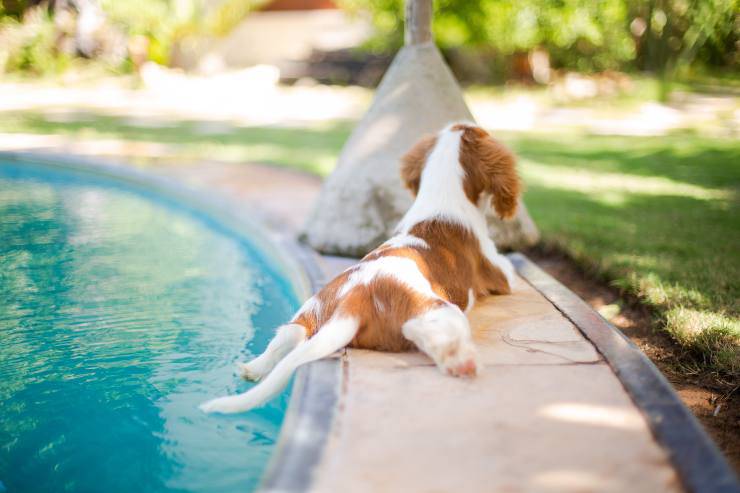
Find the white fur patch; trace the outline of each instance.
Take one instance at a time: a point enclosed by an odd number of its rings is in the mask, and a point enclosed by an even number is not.
[[[394,236],[381,245],[380,249],[387,248],[402,248],[407,247],[429,249],[428,243],[422,239],[410,234],[399,234]]]
[[[467,305],[465,309],[465,313],[467,313],[472,309],[474,305],[476,300],[474,290],[470,287],[468,294],[468,301]]]
[[[402,329],[404,336],[413,342],[423,352],[432,358],[441,370],[454,376],[473,376],[477,371],[477,353],[472,341],[470,326],[464,314],[455,305],[449,304],[443,307],[431,310],[404,323]]]
[[[266,349],[262,354],[247,363],[237,363],[238,372],[244,379],[256,381],[267,375],[282,358],[299,344],[306,340],[306,330],[302,325],[296,324],[286,324],[277,329],[275,337],[271,340]]]
[[[438,296],[434,293],[428,280],[420,271],[414,261],[407,258],[391,256],[387,256],[374,260],[361,263],[355,271],[348,277],[347,282],[343,285],[338,294],[341,297],[345,295],[356,286],[369,284],[372,280],[379,276],[390,277],[399,282],[425,295],[436,299]]]
[[[307,299],[297,312],[294,318],[295,318],[302,314],[307,313],[319,313],[321,309],[321,302],[316,296],[312,296]]]
[[[468,217],[478,209],[467,198],[463,189],[463,181],[465,173],[460,163],[460,142],[462,131],[453,131],[445,129],[438,136],[437,143],[428,157],[421,176],[420,187],[415,201],[397,227],[397,233],[407,234],[413,226],[421,222],[435,217],[468,226]]]

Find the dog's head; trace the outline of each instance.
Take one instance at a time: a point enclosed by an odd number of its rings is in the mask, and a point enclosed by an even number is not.
[[[499,216],[503,218],[511,218],[516,212],[521,185],[516,169],[516,158],[506,147],[494,139],[483,129],[475,125],[464,123],[457,123],[447,127],[437,136],[427,136],[418,141],[401,159],[401,177],[406,187],[416,196],[419,190],[425,165],[441,137],[446,132],[459,133],[459,164],[464,173],[462,186],[467,197],[474,205],[480,206],[483,200],[489,200]]]

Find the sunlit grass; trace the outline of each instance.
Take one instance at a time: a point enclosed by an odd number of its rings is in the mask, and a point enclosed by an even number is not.
[[[650,138],[573,135],[550,136],[512,134],[501,136],[522,156],[521,167],[528,189],[525,199],[545,241],[567,252],[582,265],[655,309],[665,330],[703,366],[733,374],[740,372],[740,323],[738,317],[740,293],[740,217],[738,211],[740,184],[740,143],[728,140],[713,140],[683,135]]]
[[[736,375],[740,370],[740,324],[739,320],[740,280],[740,142],[705,138],[688,133],[658,137],[612,137],[577,134],[500,133],[496,135],[517,151],[528,190],[524,199],[547,244],[563,249],[580,264],[653,308],[660,317],[660,326],[703,367]],[[0,115],[0,132],[66,135],[73,139],[114,139],[133,144],[150,143],[166,146],[168,154],[176,159],[266,163],[294,168],[324,176],[328,175],[352,126],[349,122],[306,127],[246,127],[227,122],[158,122],[89,114],[58,118],[31,112]]]
[[[570,166],[549,165],[530,160],[524,160],[522,164],[526,179],[529,184],[564,190],[571,190],[586,193],[601,199],[607,196],[620,197],[620,201],[625,201],[632,195],[663,196],[677,196],[693,198],[699,200],[729,200],[736,192],[727,188],[718,188],[702,187],[665,177],[651,176],[635,176],[628,173],[617,173],[574,168]]]

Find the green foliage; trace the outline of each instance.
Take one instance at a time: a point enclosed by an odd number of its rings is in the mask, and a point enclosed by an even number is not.
[[[434,28],[436,41],[445,50],[464,48],[467,53],[479,53],[493,72],[506,76],[506,57],[539,49],[548,52],[552,66],[581,71],[635,68],[652,71],[667,80],[689,76],[691,67],[736,67],[740,62],[737,46],[740,41],[739,0],[435,0]],[[166,65],[174,46],[185,38],[201,36],[221,36],[227,34],[250,12],[264,4],[268,0],[221,0],[215,4],[202,0],[98,0],[108,21],[125,35],[145,38],[149,59]],[[52,73],[62,69],[70,60],[55,47],[53,9],[27,0],[5,0],[0,8],[0,60],[11,70]],[[353,12],[368,11],[378,33],[366,46],[375,52],[396,49],[403,43],[404,0],[339,0],[340,5]],[[47,12],[44,22],[33,21],[26,30],[20,26],[27,23],[28,13],[38,17],[38,12]]]
[[[36,7],[26,12],[22,22],[10,16],[0,18],[0,73],[9,72],[25,72],[37,75],[45,75],[58,74],[68,67],[70,61],[70,57],[58,51],[56,44],[58,35],[53,20],[46,9],[42,7]]]
[[[634,57],[635,47],[627,28],[627,8],[623,0],[601,0],[596,2],[587,0],[439,0],[434,3],[435,11],[433,28],[436,42],[444,49],[463,46],[493,51],[505,55],[530,51],[536,48],[546,48],[557,65],[584,70],[614,68]],[[379,34],[370,46],[377,49],[397,48],[402,43],[403,23],[403,0],[342,0],[342,5],[355,12],[368,7]]]
[[[505,55],[542,48],[548,51],[555,66],[584,71],[623,68],[635,65],[659,72],[679,66],[688,66],[696,61],[715,66],[736,65],[739,61],[736,46],[740,24],[737,20],[740,4],[737,0],[435,0],[434,28],[436,41],[444,49],[466,46]],[[378,33],[368,46],[374,50],[397,49],[403,42],[403,0],[341,0],[341,4],[352,11],[368,10]]]
[[[197,21],[202,15],[202,3],[198,0],[183,0],[179,1],[169,0],[101,0],[100,3],[109,21],[119,28],[129,36],[144,36],[148,41],[148,58],[160,64],[166,65],[169,61],[170,54],[173,44],[179,39],[193,32],[197,32]]]
[[[146,58],[167,66],[174,46],[185,38],[201,36],[222,36],[231,31],[249,12],[264,4],[267,0],[223,0],[213,6],[205,0],[98,0],[98,4],[104,13],[106,25],[124,36],[124,40],[143,40]],[[33,6],[34,2],[17,0],[0,4],[0,70],[38,73],[56,73],[64,69],[69,63],[71,56],[60,51],[57,45],[62,34],[60,26],[55,24],[55,15],[59,13],[44,4]],[[74,30],[74,14],[68,13],[64,18],[71,18]],[[130,59],[124,65],[131,66]]]
[[[3,0],[0,3],[0,18],[9,17],[17,20],[21,19],[24,13],[38,3],[30,0]]]
[[[661,99],[666,100],[670,90],[670,83],[679,76],[685,78],[692,75],[691,71],[699,66],[703,68],[710,67],[736,68],[740,62],[737,46],[740,42],[740,0],[632,0],[630,3],[632,22],[630,26],[638,41],[637,67],[658,74],[663,81]]]

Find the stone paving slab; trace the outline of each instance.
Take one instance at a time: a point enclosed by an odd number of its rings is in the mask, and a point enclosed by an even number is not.
[[[340,399],[340,411],[321,464],[315,476],[312,491],[393,492],[536,492],[540,491],[647,492],[681,491],[679,480],[663,449],[656,443],[641,412],[634,405],[617,378],[593,347],[560,312],[522,279],[517,280],[511,295],[490,297],[475,307],[469,315],[485,367],[476,380],[461,380],[444,376],[421,353],[389,354],[349,349],[346,359],[346,379]],[[330,261],[336,270],[345,267]]]
[[[311,491],[323,492],[349,491],[354,492],[529,492],[540,491],[649,492],[680,491],[677,479],[664,454],[654,443],[645,424],[624,394],[614,392],[604,383],[613,377],[606,365],[590,367],[571,365],[490,368],[475,381],[458,382],[443,378],[432,368],[367,368],[351,354],[348,390],[342,402],[343,410]]]

